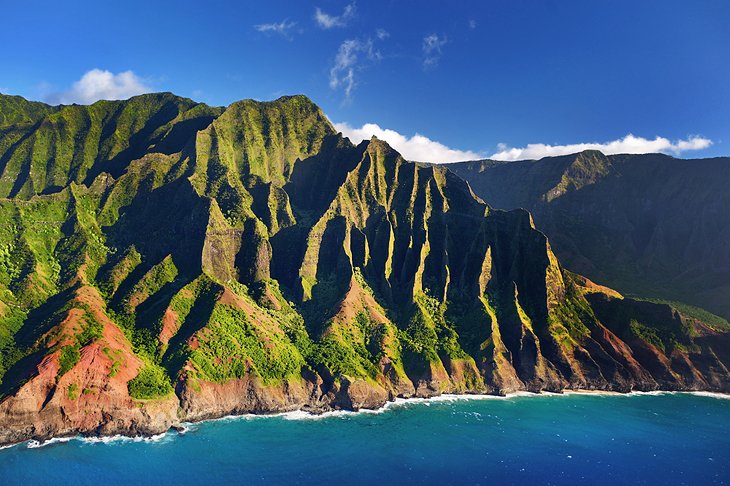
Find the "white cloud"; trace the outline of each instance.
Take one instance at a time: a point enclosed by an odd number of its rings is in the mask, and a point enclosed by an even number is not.
[[[504,144],[498,144],[499,151],[489,157],[489,159],[506,161],[532,159],[539,159],[543,157],[566,155],[580,152],[586,150],[598,150],[608,155],[626,153],[632,154],[647,153],[664,153],[679,154],[684,151],[701,150],[709,147],[713,142],[709,139],[698,136],[692,136],[685,140],[677,140],[673,142],[666,138],[657,136],[652,140],[628,134],[624,138],[603,143],[582,143],[565,145],[529,144],[525,147],[517,148],[509,147]]]
[[[93,69],[87,72],[66,91],[54,93],[45,96],[46,102],[66,104],[74,103],[83,104],[90,104],[99,100],[115,100],[124,99],[153,91],[148,85],[131,71],[126,71],[115,74],[107,70]]]
[[[521,149],[499,144],[499,152],[487,157],[485,153],[455,149],[417,133],[410,137],[391,129],[383,128],[373,123],[367,123],[358,128],[345,123],[334,123],[334,127],[356,144],[363,140],[369,140],[373,135],[385,141],[408,160],[435,163],[443,163],[482,159],[486,158],[505,161],[521,160],[573,154],[586,150],[598,150],[607,155],[625,153],[633,154],[648,153],[668,153],[677,155],[684,151],[701,150],[709,147],[713,142],[709,139],[698,136],[692,136],[684,140],[671,141],[663,137],[657,137],[651,140],[629,134],[624,138],[604,143],[583,143],[563,145],[529,144]]]
[[[324,29],[330,29],[336,27],[345,27],[348,21],[354,17],[356,10],[356,5],[354,1],[346,6],[342,14],[338,16],[328,14],[317,7],[314,16],[315,20],[319,26]]]
[[[383,40],[389,37],[390,35],[390,33],[385,30],[381,28],[377,28],[379,29],[376,29],[376,35],[379,40]]]
[[[259,32],[266,33],[273,33],[281,35],[286,36],[292,28],[296,26],[296,22],[285,19],[278,23],[274,23],[260,24],[254,25],[254,29]]]
[[[473,19],[470,19],[468,23],[469,27],[471,30],[476,29],[477,25],[477,21]]]
[[[448,41],[447,36],[440,37],[436,34],[431,34],[423,38],[422,49],[424,58],[423,63],[424,68],[434,67],[437,65],[442,53],[442,48]]]
[[[376,61],[381,59],[380,52],[376,50],[371,40],[363,41],[356,39],[351,39],[345,41],[341,44],[335,57],[334,63],[330,71],[330,75],[329,84],[331,89],[342,89],[346,99],[350,98],[353,89],[356,83],[355,75],[357,70],[363,68],[360,62],[363,58],[370,61]]]
[[[359,128],[352,127],[346,123],[334,123],[335,128],[354,143],[358,143],[362,140],[368,140],[374,135],[378,138],[385,141],[402,155],[407,160],[438,163],[480,159],[484,158],[484,154],[468,151],[453,149],[439,142],[430,139],[417,133],[410,137],[401,134],[394,130],[381,128],[378,124],[368,123]]]

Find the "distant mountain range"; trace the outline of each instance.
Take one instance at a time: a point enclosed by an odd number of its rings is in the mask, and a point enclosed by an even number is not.
[[[570,269],[629,294],[681,302],[704,308],[729,319],[730,313],[730,158],[683,160],[659,154],[606,156],[596,151],[587,151],[573,155],[507,163],[488,160],[450,164],[448,168],[468,181],[475,193],[495,207],[507,209],[524,208],[532,213],[538,229],[547,235],[560,261]]]
[[[603,184],[618,166],[632,160],[589,153],[570,158],[551,177],[528,179],[516,174],[490,202],[491,162],[432,167],[409,162],[377,138],[355,145],[337,133],[318,107],[304,96],[283,97],[273,102],[239,101],[225,108],[211,107],[164,92],[85,106],[52,106],[0,95],[0,443],[70,434],[157,433],[186,421],[250,412],[375,408],[396,397],[573,389],[630,390],[730,390],[730,341],[726,321],[694,309],[630,299],[563,268],[527,210],[495,210],[475,196],[461,174],[495,207],[527,206],[543,219],[541,205],[529,205],[533,194],[543,194],[547,206]],[[700,239],[727,231],[717,213],[723,208],[711,186],[698,195],[703,202],[678,200],[662,214],[694,214],[703,222],[686,229],[690,243],[672,238],[668,221],[635,246],[662,256],[701,247],[703,262],[728,250]],[[572,259],[569,268],[600,277],[599,266],[581,246],[586,263]],[[672,200],[671,185],[689,182],[668,174],[647,172]],[[637,274],[637,294],[661,295]],[[583,221],[585,212],[564,209],[566,221]],[[538,223],[550,236],[552,215]],[[510,199],[509,189],[526,195]],[[567,245],[556,235],[562,255]],[[620,249],[630,233],[614,243]],[[594,238],[612,237],[597,231]]]

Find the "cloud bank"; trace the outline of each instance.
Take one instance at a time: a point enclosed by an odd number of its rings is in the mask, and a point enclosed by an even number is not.
[[[353,2],[346,6],[342,14],[338,16],[328,14],[317,7],[315,11],[314,19],[319,27],[326,30],[338,27],[345,27],[350,19],[354,17],[356,9],[356,4]]]
[[[489,158],[493,160],[508,161],[532,159],[539,159],[544,157],[574,154],[586,150],[598,150],[607,155],[627,153],[627,154],[662,153],[678,155],[686,151],[694,151],[708,148],[713,142],[709,139],[698,136],[692,136],[685,139],[672,141],[663,137],[657,137],[652,140],[630,134],[620,139],[603,143],[582,143],[563,145],[531,144],[521,148],[510,147],[499,143],[499,151],[491,155],[468,150],[455,149],[417,133],[410,137],[391,129],[383,128],[374,123],[367,123],[358,128],[345,123],[334,123],[335,128],[354,143],[358,143],[362,140],[369,140],[373,135],[389,144],[407,160],[436,163],[445,163]]]
[[[411,137],[405,136],[394,130],[381,128],[378,124],[368,123],[359,128],[352,127],[346,123],[334,123],[335,128],[354,143],[358,143],[362,140],[368,140],[374,135],[378,138],[385,141],[401,154],[405,159],[414,161],[440,163],[445,162],[452,162],[484,158],[484,155],[474,152],[454,149],[417,133]]]
[[[658,136],[652,140],[628,134],[624,138],[603,143],[582,143],[565,145],[529,144],[522,148],[509,147],[504,144],[498,145],[499,151],[488,158],[495,160],[508,161],[530,159],[539,159],[543,157],[566,155],[588,150],[598,150],[607,155],[625,153],[631,154],[648,153],[665,153],[678,155],[684,151],[701,150],[709,147],[713,142],[709,139],[698,136],[692,136],[684,140],[677,140],[673,142],[666,138]]]
[[[73,103],[84,104],[90,104],[100,100],[119,100],[150,92],[153,89],[131,71],[126,71],[115,74],[107,70],[93,69],[84,74],[81,78],[72,85],[71,89],[61,92],[52,93],[46,96],[45,100],[51,103],[69,104]]]

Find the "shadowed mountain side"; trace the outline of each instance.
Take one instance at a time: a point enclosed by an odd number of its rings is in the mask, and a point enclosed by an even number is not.
[[[548,235],[559,258],[569,268],[630,294],[683,302],[704,308],[730,319],[730,195],[726,189],[730,176],[730,158],[683,160],[659,154],[605,156],[596,150],[578,154],[531,161],[507,162],[481,161],[449,164],[448,168],[467,180],[478,195],[499,208],[527,208],[534,216],[537,227]]]

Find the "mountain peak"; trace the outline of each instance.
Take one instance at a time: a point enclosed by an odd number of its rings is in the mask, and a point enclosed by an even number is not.
[[[605,154],[601,151],[597,149],[587,149],[582,151],[575,154],[574,153],[575,156],[596,157],[605,157]]]

